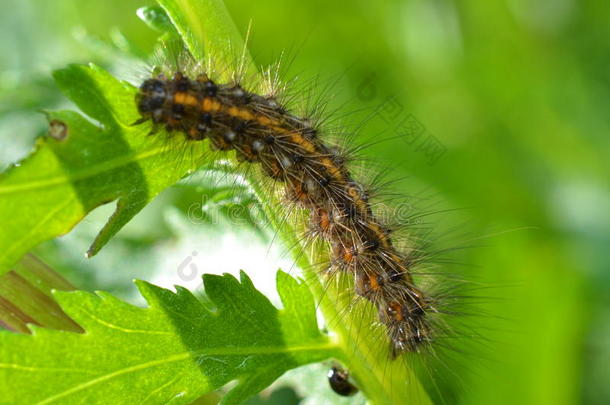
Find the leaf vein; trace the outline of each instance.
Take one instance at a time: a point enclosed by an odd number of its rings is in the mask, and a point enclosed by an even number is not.
[[[62,392],[41,400],[36,404],[41,405],[49,404],[65,397],[127,373],[134,372],[177,361],[183,360],[191,357],[193,358],[203,356],[228,356],[250,354],[256,354],[260,355],[271,354],[281,354],[308,351],[313,351],[318,353],[323,350],[336,349],[336,344],[328,342],[322,344],[287,347],[265,346],[239,347],[231,347],[215,348],[181,353],[173,355],[163,359],[154,360],[117,370],[73,387]]]
[[[134,162],[145,160],[154,156],[161,155],[168,152],[167,148],[159,147],[139,153],[132,153],[108,160],[95,165],[90,165],[85,169],[78,171],[71,175],[67,176],[55,176],[33,181],[0,187],[0,195],[6,195],[21,192],[30,191],[85,179],[97,175],[106,171],[110,171]]]
[[[175,335],[174,333],[167,331],[162,331],[139,329],[131,329],[122,327],[115,324],[110,323],[101,319],[97,317],[93,314],[81,308],[79,311],[87,315],[92,319],[100,324],[112,329],[118,330],[122,332],[129,333],[157,334],[162,335]]]

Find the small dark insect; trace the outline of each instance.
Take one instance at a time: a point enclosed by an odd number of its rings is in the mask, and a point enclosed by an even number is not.
[[[358,388],[352,384],[349,380],[349,373],[345,370],[336,366],[334,366],[329,370],[328,375],[327,374],[330,387],[338,394],[344,396],[349,396],[353,395],[358,392]]]

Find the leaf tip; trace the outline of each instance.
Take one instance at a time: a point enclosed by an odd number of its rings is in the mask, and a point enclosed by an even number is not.
[[[148,291],[152,285],[152,284],[146,281],[139,279],[132,279],[132,281],[136,286],[140,292]]]

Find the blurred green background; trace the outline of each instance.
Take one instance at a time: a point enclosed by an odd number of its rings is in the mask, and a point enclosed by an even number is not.
[[[290,61],[287,76],[311,77],[320,74],[322,85],[332,83],[331,104],[353,112],[341,119],[353,126],[368,118],[360,136],[366,140],[383,140],[364,151],[396,175],[409,177],[400,184],[405,193],[422,193],[444,208],[459,208],[457,216],[466,229],[463,245],[477,245],[460,253],[459,260],[472,266],[466,271],[491,288],[488,295],[501,298],[487,303],[478,322],[485,336],[480,357],[467,364],[449,364],[457,375],[468,375],[448,402],[468,404],[610,404],[610,48],[610,4],[601,0],[501,0],[488,2],[471,0],[330,1],[226,0],[227,5],[240,31],[245,32],[250,21],[253,25],[249,48],[258,64],[271,64],[286,49]],[[135,9],[153,2],[130,0],[79,1],[75,0],[1,0],[0,9],[0,169],[28,154],[35,137],[47,130],[40,109],[60,107],[67,103],[52,82],[50,72],[67,64],[94,61],[135,84],[144,71],[124,54],[144,55],[151,50],[156,34],[137,18]],[[181,226],[180,214],[202,194],[198,188],[176,187],[164,193],[96,257],[87,261],[81,256],[113,207],[101,207],[85,219],[71,234],[38,247],[37,253],[81,288],[109,290],[129,298],[132,278],[162,277],[168,266],[160,257],[194,228]],[[193,243],[176,257],[196,248],[203,257],[206,250]],[[443,229],[443,214],[431,219]],[[266,276],[273,279],[273,267]]]

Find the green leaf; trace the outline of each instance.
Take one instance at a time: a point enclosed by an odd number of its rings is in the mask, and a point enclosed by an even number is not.
[[[218,0],[158,0],[159,4],[163,7],[194,59],[198,61],[204,61],[208,57],[212,57],[216,65],[227,68],[231,66],[233,71],[238,70],[246,76],[256,77],[258,70],[249,54],[245,49],[245,45],[234,24],[224,3]],[[219,70],[222,79],[229,80],[232,72],[230,69]]]
[[[163,33],[170,32],[170,33],[175,32],[175,28],[170,21],[167,15],[161,7],[157,6],[146,6],[138,9],[137,12],[138,17],[143,21],[151,28],[159,32]]]
[[[142,282],[136,282],[149,307],[141,308],[127,304],[106,293],[67,292],[55,293],[62,309],[85,329],[85,334],[33,328],[33,336],[0,332],[0,402],[15,404],[79,404],[83,403],[98,404],[118,403],[179,404],[189,403],[205,393],[219,388],[233,380],[238,382],[223,398],[222,404],[238,404],[266,387],[287,370],[305,364],[322,360],[336,355],[336,345],[320,332],[317,326],[314,302],[308,288],[283,272],[277,274],[277,287],[285,309],[279,311],[252,284],[243,271],[240,282],[230,275],[204,275],[205,292],[216,308],[211,312],[187,290],[179,287],[176,293]]]
[[[2,221],[4,228],[0,236],[0,273],[4,272],[24,254],[39,243],[66,233],[90,211],[99,205],[118,200],[116,211],[94,241],[87,254],[93,255],[158,193],[201,165],[204,147],[201,143],[185,145],[178,137],[171,139],[164,137],[147,137],[151,124],[131,125],[139,117],[134,100],[136,89],[128,83],[119,81],[97,66],[72,66],[55,72],[55,79],[60,88],[84,113],[101,124],[94,124],[79,114],[69,111],[48,112],[49,121],[63,125],[67,128],[67,137],[62,140],[50,137],[39,138],[35,152],[0,176],[0,217],[7,219]]]

